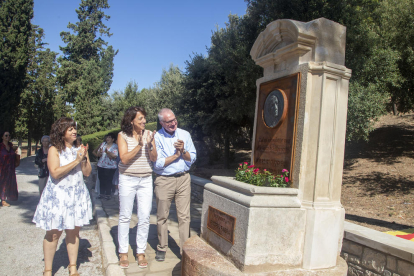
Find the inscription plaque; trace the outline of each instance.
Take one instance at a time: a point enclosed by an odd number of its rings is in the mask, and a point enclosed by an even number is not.
[[[227,241],[234,244],[234,231],[236,222],[236,218],[213,207],[209,205],[208,211],[207,224],[207,228]]]
[[[290,178],[292,178],[294,169],[294,150],[296,133],[297,113],[299,102],[300,90],[299,92],[300,73],[299,73],[264,83],[260,87],[257,108],[255,136],[253,158],[253,164],[260,169],[266,169],[276,174],[280,174],[283,169],[288,169],[290,173]]]

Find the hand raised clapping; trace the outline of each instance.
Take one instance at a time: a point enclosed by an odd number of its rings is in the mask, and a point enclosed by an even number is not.
[[[80,147],[80,148],[77,152],[76,160],[80,162],[86,159],[88,154],[89,145],[88,144],[85,146],[82,144]]]
[[[184,149],[184,141],[179,139],[173,144],[176,150],[176,151],[180,152],[180,155],[183,151]]]

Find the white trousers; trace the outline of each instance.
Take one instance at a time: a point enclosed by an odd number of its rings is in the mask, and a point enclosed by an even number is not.
[[[137,215],[138,219],[136,240],[137,248],[137,254],[141,253],[145,253],[147,242],[150,223],[149,223],[152,206],[153,191],[152,176],[144,177],[137,177],[120,174],[119,177],[119,200],[120,208],[118,230],[119,253],[128,253],[130,223],[135,196],[137,199]]]

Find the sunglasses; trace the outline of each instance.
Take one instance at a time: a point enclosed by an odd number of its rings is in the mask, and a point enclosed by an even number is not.
[[[10,137],[10,135],[8,134],[3,135],[6,137]]]

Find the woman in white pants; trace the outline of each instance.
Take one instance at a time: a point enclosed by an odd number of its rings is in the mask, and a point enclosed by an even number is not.
[[[137,257],[139,268],[146,268],[148,263],[145,257],[145,252],[149,229],[149,222],[152,205],[152,195],[153,191],[152,180],[152,161],[155,162],[157,158],[154,139],[155,131],[152,134],[149,130],[145,130],[146,118],[146,113],[144,109],[140,107],[130,107],[126,111],[122,120],[121,127],[121,131],[118,135],[118,147],[120,159],[119,167],[119,197],[120,207],[118,231],[119,255],[121,268],[129,268],[128,254],[129,232],[129,227],[132,214],[132,210],[135,198],[137,199],[137,210],[138,220],[136,240],[137,248]]]

